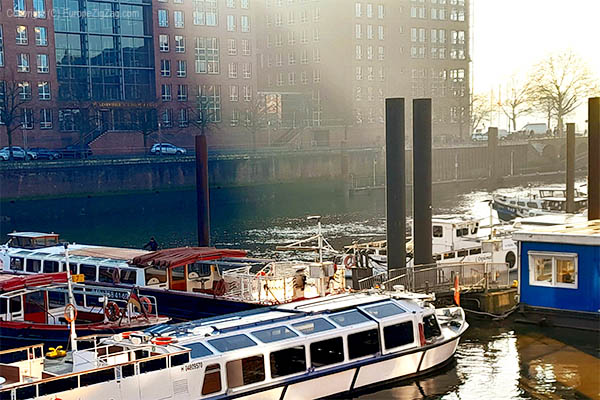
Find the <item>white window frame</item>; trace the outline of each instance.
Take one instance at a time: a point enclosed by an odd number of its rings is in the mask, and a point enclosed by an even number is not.
[[[554,287],[572,289],[578,289],[578,253],[572,253],[550,252],[538,251],[528,251],[529,286]],[[574,272],[575,276],[574,283],[562,283],[556,282],[557,264],[557,259],[568,259],[574,261]],[[552,258],[552,282],[540,281],[535,280],[534,259],[536,257]]]

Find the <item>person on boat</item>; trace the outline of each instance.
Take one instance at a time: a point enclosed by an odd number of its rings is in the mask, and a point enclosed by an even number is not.
[[[143,246],[143,249],[148,249],[152,251],[156,251],[158,248],[158,244],[153,236],[152,236],[149,241],[148,243]]]

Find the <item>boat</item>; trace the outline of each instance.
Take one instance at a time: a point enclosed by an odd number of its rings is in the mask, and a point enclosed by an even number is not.
[[[47,346],[67,345],[71,332],[70,323],[74,322],[76,335],[83,336],[143,329],[158,324],[168,322],[169,318],[159,316],[157,300],[151,296],[139,296],[131,290],[113,288],[109,289],[102,287],[72,283],[70,289],[66,273],[17,276],[0,282],[0,348],[4,349],[43,342]]]
[[[563,187],[541,187],[543,188],[531,189],[528,195],[511,196],[500,194],[493,195],[493,207],[497,212],[500,219],[504,221],[510,221],[518,217],[531,217],[545,215],[561,214],[566,212],[566,189]],[[582,213],[587,207],[587,196],[578,190],[576,190],[574,199],[575,209],[575,213]]]
[[[352,394],[397,380],[410,378],[440,368],[452,359],[460,339],[468,327],[463,310],[459,307],[435,309],[423,300],[401,292],[387,293],[370,292],[341,294],[175,325],[162,325],[140,332],[112,336],[104,339],[92,338],[93,346],[70,353],[63,364],[46,359],[36,345],[0,353],[0,357],[14,360],[0,365],[0,371],[6,382],[0,387],[0,398],[35,398],[45,400],[64,399],[145,399],[303,399]]]

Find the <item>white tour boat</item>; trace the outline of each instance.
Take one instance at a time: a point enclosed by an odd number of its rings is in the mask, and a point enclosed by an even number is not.
[[[418,296],[400,292],[383,293],[367,292],[336,295],[175,325],[161,325],[142,332],[119,334],[103,339],[94,339],[92,347],[72,352],[62,361],[45,359],[39,345],[0,352],[0,374],[4,383],[0,386],[0,399],[38,398],[43,400],[108,399],[218,399],[233,398],[256,399],[309,399],[366,390],[373,386],[425,373],[443,365],[454,356],[460,337],[468,327],[462,308],[435,309]]]
[[[499,194],[493,196],[493,206],[501,220],[510,221],[518,217],[531,217],[543,215],[550,215],[566,213],[566,190],[564,186],[562,187],[548,187],[538,188],[525,195],[511,196]],[[584,212],[587,207],[587,197],[585,193],[576,189],[574,198],[575,210],[576,213]]]

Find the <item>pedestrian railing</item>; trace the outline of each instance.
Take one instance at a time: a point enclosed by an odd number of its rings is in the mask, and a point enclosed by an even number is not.
[[[446,263],[422,265],[398,269],[361,279],[358,283],[360,289],[379,288],[391,290],[394,286],[401,285],[408,291],[426,293],[439,293],[452,291],[457,277],[461,291],[486,291],[490,289],[506,288],[510,286],[509,277],[509,267],[507,263],[482,262],[478,263],[465,262],[448,264]]]

